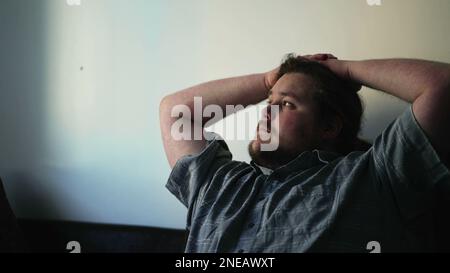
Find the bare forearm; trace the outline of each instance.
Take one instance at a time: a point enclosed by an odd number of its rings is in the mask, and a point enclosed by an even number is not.
[[[258,103],[267,97],[268,90],[266,86],[264,73],[262,73],[224,79],[207,82],[185,89],[167,96],[164,100],[171,105],[187,105],[190,109],[194,109],[194,97],[201,97],[203,106],[204,107],[208,105],[219,105],[226,113],[225,109],[226,105],[242,105],[245,107],[249,105]]]
[[[214,116],[214,122],[228,114],[232,114],[227,110],[227,105],[232,105],[234,110],[237,105],[246,106],[260,102],[267,97],[269,86],[266,82],[265,74],[254,74],[250,75],[212,81],[194,86],[164,97],[160,104],[160,120],[162,136],[166,153],[170,166],[174,166],[181,157],[187,155],[194,155],[199,153],[206,147],[207,142],[204,136],[204,128],[206,124],[211,118],[200,117],[199,120],[196,112],[200,110],[195,104],[195,98],[199,96],[202,100],[202,108],[212,105],[218,105],[222,110],[222,116]],[[187,131],[187,139],[185,134],[179,139],[179,135],[175,132],[176,136],[174,135],[173,126],[178,120],[180,116],[172,116],[176,106],[187,107],[191,114],[186,117],[183,112],[181,121],[187,121],[193,127]],[[196,132],[201,132],[197,136]]]
[[[383,60],[347,61],[349,76],[352,80],[374,89],[380,90],[412,103],[421,95],[425,92],[446,88],[450,82],[450,65],[448,64],[429,61],[410,59],[385,59]]]

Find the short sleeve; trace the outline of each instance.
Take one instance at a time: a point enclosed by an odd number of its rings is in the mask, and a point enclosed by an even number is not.
[[[223,139],[217,134],[211,133],[212,135],[205,148],[197,155],[191,155],[185,156],[178,160],[173,169],[167,182],[166,187],[172,194],[176,196],[181,203],[188,208],[191,208],[198,197],[200,190],[209,183],[216,172],[223,166],[232,161],[232,155]]]
[[[388,127],[382,133],[375,141],[372,150],[376,171],[379,176],[381,182],[391,191],[403,217],[408,221],[413,219],[426,210],[430,209],[432,205],[432,193],[434,188],[441,183],[449,183],[450,178],[449,171],[432,146],[425,133],[416,120],[411,105],[407,110]]]

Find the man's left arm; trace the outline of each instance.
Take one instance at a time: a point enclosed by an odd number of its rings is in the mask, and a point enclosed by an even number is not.
[[[368,87],[388,93],[412,104],[415,118],[429,139],[431,143],[443,161],[449,163],[450,149],[450,64],[422,60],[408,59],[392,59],[376,60],[354,61],[331,60],[320,62],[342,77]]]

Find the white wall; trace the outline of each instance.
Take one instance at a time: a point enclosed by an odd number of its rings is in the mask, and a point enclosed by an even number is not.
[[[450,0],[382,0],[382,6],[370,6],[363,0],[143,0],[81,0],[81,6],[68,6],[65,0],[0,0],[0,126],[0,173],[17,216],[25,217],[182,228],[185,224],[186,210],[164,187],[170,171],[163,151],[158,123],[158,103],[165,94],[208,80],[269,70],[277,65],[285,53],[293,52],[304,53],[330,52],[344,59],[359,59],[393,57],[415,57],[450,62]],[[406,104],[366,88],[362,92],[366,105],[366,120],[362,136],[372,139],[405,108]],[[230,142],[230,147],[237,160],[249,160],[246,151],[247,142]]]

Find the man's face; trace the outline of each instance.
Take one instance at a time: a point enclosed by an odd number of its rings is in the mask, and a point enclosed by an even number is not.
[[[282,76],[277,82],[269,94],[268,101],[268,105],[278,105],[279,109],[278,114],[272,113],[267,106],[264,115],[258,125],[256,137],[249,145],[249,152],[251,157],[254,162],[265,167],[274,168],[284,165],[294,159],[304,151],[317,149],[322,140],[322,133],[317,116],[318,110],[316,105],[313,100],[314,84],[314,80],[310,77],[306,75],[298,73],[289,73]],[[279,139],[278,148],[274,151],[262,151],[261,144],[270,143],[271,139],[267,140],[261,136],[264,132],[269,133],[272,138],[277,133]]]

